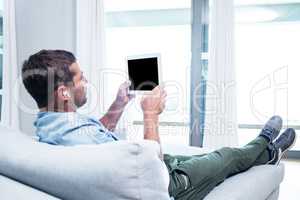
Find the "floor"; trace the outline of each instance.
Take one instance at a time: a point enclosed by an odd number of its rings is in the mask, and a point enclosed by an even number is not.
[[[279,200],[299,200],[300,198],[300,160],[284,160],[282,161],[285,165],[285,178],[282,184],[281,183],[280,194]]]

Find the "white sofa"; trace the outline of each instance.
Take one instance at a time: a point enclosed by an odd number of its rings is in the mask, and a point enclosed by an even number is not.
[[[53,200],[57,199],[72,200],[92,200],[97,199],[112,200],[116,199],[120,200],[131,199],[159,200],[170,199],[167,191],[168,183],[168,177],[166,169],[163,163],[158,158],[159,150],[158,145],[154,142],[121,142],[95,146],[61,147],[38,143],[30,138],[19,132],[2,127],[0,127],[0,199],[3,200]],[[284,167],[280,165],[278,166],[263,166],[255,167],[245,172],[230,178],[215,188],[204,200],[273,200],[278,199],[279,186],[283,179]],[[186,155],[195,154],[200,154],[204,151],[198,148],[178,146],[164,146],[164,152],[169,153]]]

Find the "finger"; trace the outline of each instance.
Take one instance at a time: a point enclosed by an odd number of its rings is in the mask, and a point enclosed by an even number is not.
[[[146,98],[145,95],[143,95],[140,100],[140,102],[143,102],[145,99]]]
[[[163,90],[161,86],[157,86],[155,89],[156,94],[160,96],[163,96],[165,92],[164,89]]]
[[[127,81],[122,84],[122,88],[126,89],[130,87],[131,83]]]
[[[164,110],[165,108],[165,104],[162,104],[161,106],[161,110]]]
[[[155,98],[160,97],[160,94],[158,86],[154,88],[148,95],[151,95],[153,97],[157,97]]]
[[[161,110],[163,111],[165,108],[165,102],[162,102],[160,105]]]
[[[165,108],[166,106],[166,100],[165,99],[161,101],[160,106],[161,108]]]
[[[165,90],[166,86],[163,84],[161,84],[159,85],[161,90]]]
[[[128,81],[123,82],[120,86],[120,88],[124,89],[122,88],[128,88],[131,84],[131,82],[127,80]]]
[[[131,85],[131,81],[129,80],[127,80],[124,84],[128,87]]]
[[[134,94],[128,94],[129,99],[132,99],[136,97],[136,95]]]
[[[161,95],[162,97],[166,97],[167,96],[167,92],[164,90],[163,90]]]
[[[156,93],[160,92],[160,86],[158,85],[151,91],[154,93]]]

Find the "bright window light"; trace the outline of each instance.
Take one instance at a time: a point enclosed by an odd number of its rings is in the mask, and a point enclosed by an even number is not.
[[[123,11],[144,10],[154,10],[165,9],[184,8],[189,8],[191,7],[191,3],[190,1],[182,0],[150,0],[122,0],[106,0],[105,7],[106,12]]]
[[[278,16],[279,18],[279,13],[278,13],[275,11],[263,8],[251,8],[251,10],[249,9],[246,10],[242,9],[237,10],[236,14],[236,22],[239,23],[255,23],[271,21],[275,20]]]

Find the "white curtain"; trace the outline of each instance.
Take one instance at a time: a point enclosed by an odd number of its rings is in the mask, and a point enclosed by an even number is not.
[[[209,58],[206,103],[206,111],[204,133],[204,147],[206,147],[214,149],[226,146],[231,146],[229,147],[237,146],[238,142],[237,133],[237,117],[236,84],[235,72],[234,53],[234,4],[233,0],[212,0],[210,12],[211,12],[210,19],[210,28],[211,34],[209,46]]]
[[[18,108],[19,96],[18,73],[17,59],[16,38],[15,11],[15,0],[4,0],[3,15],[3,46],[4,44],[3,51],[3,92],[2,99],[3,97],[2,104],[2,118],[1,123],[6,126],[8,126],[15,129],[19,129],[19,115]]]
[[[76,55],[82,69],[89,82],[88,93],[88,102],[79,112],[97,117],[99,117],[107,112],[106,107],[104,107],[104,102],[106,102],[107,98],[104,87],[107,87],[108,83],[104,83],[106,74],[110,69],[106,67],[105,40],[105,21],[103,0],[77,0],[77,28]],[[116,132],[119,138],[125,138],[126,130],[126,121],[122,116],[117,127]],[[109,91],[116,95],[117,91]]]
[[[77,0],[77,28],[76,55],[82,69],[89,82],[88,93],[88,102],[81,112],[97,116],[104,112],[100,104],[100,80],[101,74],[105,64],[105,51],[104,27],[105,29],[104,20],[104,9],[102,0]]]

